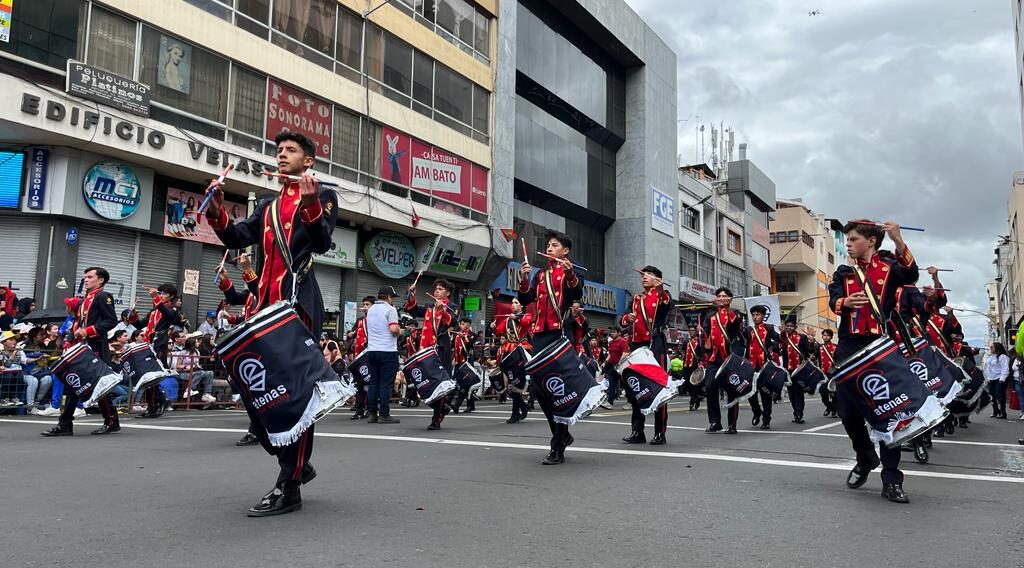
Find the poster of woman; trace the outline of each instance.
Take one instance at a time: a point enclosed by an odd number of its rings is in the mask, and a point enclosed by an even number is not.
[[[158,84],[186,95],[190,94],[190,79],[192,46],[161,34],[158,65]]]

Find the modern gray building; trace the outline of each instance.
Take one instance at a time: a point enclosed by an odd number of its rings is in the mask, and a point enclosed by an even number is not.
[[[742,243],[734,243],[727,239],[725,244],[727,249],[743,255],[745,264],[745,288],[741,293],[752,296],[768,294],[771,287],[771,268],[769,260],[769,231],[768,226],[771,214],[775,211],[776,193],[775,183],[747,157],[747,144],[739,144],[739,160],[728,162],[728,178],[726,190],[730,203],[743,212],[745,217]]]
[[[494,97],[494,207],[512,207],[515,232],[526,241],[531,263],[537,267],[544,260],[535,252],[544,250],[543,235],[548,228],[562,230],[574,240],[573,259],[587,269],[587,307],[593,323],[604,326],[625,309],[625,289],[636,291],[640,285],[633,269],[650,263],[661,268],[666,282],[678,282],[677,204],[676,199],[676,55],[622,0],[568,0],[560,2],[523,0],[500,3],[498,22],[498,72]],[[518,243],[507,252],[512,260],[522,262],[522,248]],[[497,282],[495,287],[507,293],[515,278],[510,273],[505,282]]]

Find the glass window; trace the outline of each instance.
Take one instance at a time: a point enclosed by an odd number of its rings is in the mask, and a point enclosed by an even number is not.
[[[230,5],[233,0],[224,0],[224,3],[214,0],[186,0],[186,2],[212,15],[230,22],[231,20],[231,10]]]
[[[225,122],[228,82],[228,61],[181,40],[144,26],[142,38],[142,61],[139,80],[152,87],[152,99],[189,113],[221,123]]]
[[[776,243],[776,233],[772,232],[773,233],[769,233],[769,243],[772,244]]]
[[[305,45],[317,50],[324,54],[333,56],[335,21],[337,3],[333,0],[275,0],[273,8],[273,25],[274,29]],[[301,48],[297,53],[301,54]]]
[[[705,283],[714,283],[715,279],[715,260],[712,256],[704,254],[698,254],[698,270],[697,279]]]
[[[682,219],[682,226],[685,228],[697,233],[700,233],[700,214],[695,208],[684,205]]]
[[[383,82],[390,87],[406,95],[411,95],[412,59],[412,49],[410,45],[385,31],[384,35],[383,74]]]
[[[432,23],[435,19],[435,0],[415,0],[416,6],[414,10],[426,20]]]
[[[129,78],[134,76],[135,43],[137,26],[136,22],[120,16],[94,5],[92,12],[86,63]]]
[[[489,94],[485,90],[473,84],[473,128],[485,134],[489,132]]]
[[[456,22],[458,10],[455,5],[461,0],[437,0],[436,18],[436,22],[439,26],[453,35],[457,35],[457,26]]]
[[[466,124],[470,124],[471,105],[471,81],[436,62],[435,67],[435,109],[449,116]]]
[[[267,82],[266,77],[233,64],[232,75],[232,94],[233,110],[228,125],[235,129],[258,136],[263,132],[264,108],[267,90]]]
[[[360,19],[354,14],[344,9],[340,9],[339,14],[337,46],[337,59],[346,66],[357,71],[361,69],[360,62],[361,58],[360,54],[362,41],[362,24]],[[358,75],[353,81],[359,82]]]
[[[776,292],[797,292],[797,274],[793,272],[776,272]]]
[[[237,0],[237,11],[235,20],[235,24],[239,27],[264,39],[268,39],[268,33],[267,26],[269,22],[269,8],[270,0]]]
[[[739,234],[729,231],[727,233],[727,246],[729,250],[737,254],[742,254],[742,246]]]
[[[680,275],[698,280],[698,252],[690,247],[682,246],[680,248]]]
[[[799,231],[794,230],[792,231],[788,231],[787,234],[787,242],[797,242],[799,239]]]
[[[76,58],[80,17],[84,20],[80,2],[75,0],[27,0],[14,3],[13,8],[9,42],[0,42],[0,50],[52,67],[62,70],[66,69],[66,60]]]
[[[433,90],[434,85],[433,70],[434,63],[432,59],[417,51],[414,52],[413,67],[413,96],[414,100],[429,108],[425,114],[429,115],[429,109],[433,104]],[[419,105],[415,105],[419,111]]]
[[[359,169],[359,141],[360,121],[359,117],[336,106],[334,110],[334,115],[332,161],[347,166],[353,169]]]
[[[769,265],[769,251],[764,247],[754,242],[750,251],[752,260],[760,263],[764,265]]]
[[[479,52],[485,56],[489,56],[490,32],[490,17],[480,12],[476,12],[475,19],[475,25],[474,48]]]

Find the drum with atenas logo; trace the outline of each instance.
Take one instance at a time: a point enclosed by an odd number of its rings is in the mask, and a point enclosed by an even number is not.
[[[285,302],[278,302],[265,308],[220,338],[215,349],[234,384],[253,421],[265,429],[270,445],[279,447],[293,443],[315,422],[355,394],[355,387],[348,381],[343,382],[327,362],[316,340],[293,308]]]
[[[792,384],[799,385],[806,394],[813,394],[817,389],[818,384],[827,378],[818,366],[809,361],[804,361],[795,369],[791,377]]]
[[[406,378],[412,382],[424,404],[429,404],[456,389],[457,385],[455,381],[451,379],[446,369],[442,366],[435,347],[429,346],[417,352],[405,360],[403,371]]]
[[[66,350],[52,367],[52,372],[64,383],[65,387],[72,390],[83,403],[83,407],[91,407],[108,394],[120,383],[122,376],[116,373],[85,343],[79,343]]]
[[[947,405],[950,413],[957,417],[969,416],[973,412],[978,411],[988,403],[981,399],[988,396],[984,374],[975,364],[969,371],[959,365],[956,360],[943,359],[948,363],[947,368],[961,387],[960,391]]]
[[[354,380],[356,388],[365,388],[371,382],[370,369],[368,363],[368,351],[365,350],[352,360],[348,367],[350,373]]]
[[[482,378],[475,368],[467,362],[464,362],[455,369],[455,381],[460,389],[471,390],[482,382]]]
[[[488,370],[488,377],[490,388],[500,394],[503,392],[505,387],[503,379],[504,375],[500,368],[496,367]]]
[[[579,356],[583,362],[586,369],[596,379],[600,371],[600,366],[598,362],[594,359],[585,353],[584,353]]]
[[[782,368],[772,361],[766,361],[761,370],[756,373],[755,382],[759,390],[763,392],[777,395],[781,395],[782,391],[789,381],[789,374]]]
[[[650,415],[680,393],[678,387],[685,381],[671,379],[664,367],[659,364],[652,351],[646,347],[641,347],[632,351],[620,361],[617,368],[627,388],[632,391],[634,399],[639,406],[643,415]]]
[[[714,379],[721,388],[725,389],[731,400],[726,405],[727,409],[751,397],[755,391],[755,376],[753,365],[746,357],[732,353],[724,361],[716,373]]]
[[[839,363],[834,376],[837,383],[837,395],[858,408],[870,427],[869,432],[872,440],[894,448],[923,434],[941,422],[947,415],[946,409],[911,369],[910,363],[900,352],[899,346],[889,337],[883,336]]]
[[[956,364],[946,358],[941,351],[921,337],[917,337],[912,340],[914,353],[909,353],[905,345],[901,345],[901,350],[910,362],[910,368],[933,394],[946,406],[953,401],[963,388],[955,378],[949,367]]]
[[[525,366],[531,358],[523,346],[519,345],[514,349],[505,354],[498,363],[500,369],[508,375],[510,388],[515,392],[523,393],[527,389],[529,380],[525,371]]]
[[[130,384],[134,384],[134,391],[137,396],[148,388],[157,385],[164,379],[177,376],[167,369],[157,355],[150,344],[141,342],[126,344],[121,352],[120,357],[123,373],[129,380]]]
[[[564,338],[550,344],[534,356],[526,365],[525,370],[531,381],[535,383],[540,396],[549,397],[553,406],[553,420],[558,423],[571,425],[593,412],[605,399],[604,389],[587,370],[570,342]]]

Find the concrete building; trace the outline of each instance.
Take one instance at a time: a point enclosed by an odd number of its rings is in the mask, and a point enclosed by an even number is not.
[[[996,294],[1000,319],[998,335],[1005,341],[1015,333],[1024,317],[1024,270],[1021,269],[1022,253],[1021,249],[1024,244],[1024,185],[1024,171],[1015,171],[1013,175],[1007,201],[1007,234],[1001,236],[994,251],[995,255],[996,276],[995,281],[997,285]]]
[[[774,182],[747,157],[747,144],[741,143],[739,147],[739,159],[728,163],[728,177],[725,192],[729,201],[744,214],[743,233],[738,235],[726,229],[726,237],[720,246],[720,254],[725,258],[734,255],[742,256],[745,271],[744,286],[732,291],[737,295],[753,296],[767,294],[771,286],[771,272],[769,262],[769,219],[775,208],[776,194]]]
[[[987,310],[987,315],[990,321],[989,332],[986,338],[986,346],[990,351],[992,341],[1000,341],[1002,334],[1000,330],[1002,326],[998,323],[1002,321],[1001,312],[1001,308],[999,298],[999,282],[994,279],[986,283],[986,290],[988,299]]]
[[[547,262],[535,252],[544,250],[543,234],[549,229],[563,230],[574,240],[573,260],[587,269],[584,300],[593,328],[609,325],[624,311],[628,291],[640,288],[634,269],[649,263],[660,267],[667,282],[677,282],[678,268],[673,260],[677,249],[675,167],[670,157],[676,153],[676,54],[621,0],[570,0],[563,2],[521,0],[499,4],[494,140],[495,208],[506,208],[514,217],[514,230],[525,242],[534,268]],[[513,262],[490,288],[499,290],[496,314],[509,308],[510,294],[517,285],[521,248],[518,244],[508,256]]]
[[[1024,140],[1024,20],[1022,20],[1021,0],[1010,0],[1013,15],[1014,27],[1014,43],[1016,56],[1018,101],[1020,106],[1021,114],[1022,138]]]
[[[706,302],[713,299],[715,288],[725,286],[738,292],[746,288],[744,255],[720,245],[744,233],[744,214],[723,195],[724,182],[717,180],[713,171],[706,164],[679,167],[679,185],[680,219],[679,236],[680,280],[678,296],[681,301]]]
[[[795,312],[799,327],[807,326],[820,329],[836,329],[837,319],[828,307],[827,287],[836,268],[836,246],[832,221],[812,211],[799,200],[780,200],[776,201],[775,214],[769,225],[770,254],[773,277],[773,292],[779,295],[781,307],[784,313]]]

